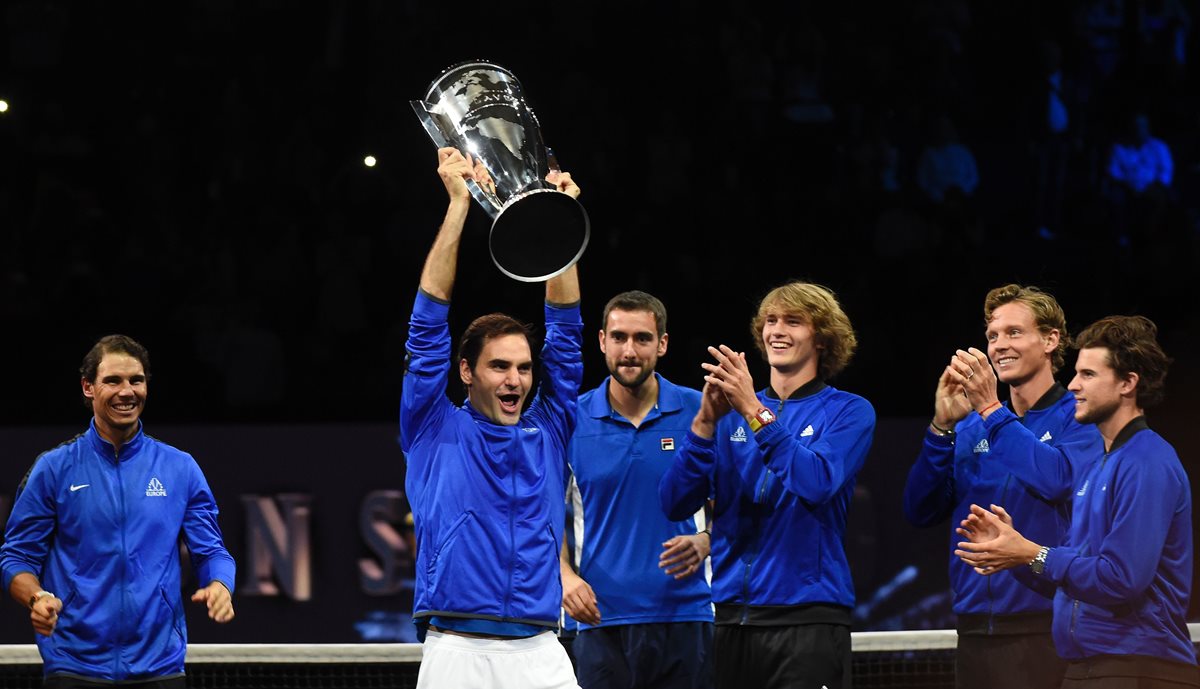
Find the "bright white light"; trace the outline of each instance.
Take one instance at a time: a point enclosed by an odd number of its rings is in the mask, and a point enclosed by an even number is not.
[[[368,167],[375,167],[377,163],[377,159],[374,156],[368,155],[363,158],[363,164]]]
[[[0,113],[4,113],[8,111],[9,105],[7,101],[0,99]]]

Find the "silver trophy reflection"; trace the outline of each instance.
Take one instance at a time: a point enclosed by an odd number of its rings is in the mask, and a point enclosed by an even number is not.
[[[567,270],[582,256],[590,237],[590,223],[586,212],[576,200],[556,190],[544,179],[552,169],[557,170],[543,141],[538,120],[525,101],[520,83],[507,69],[485,62],[466,62],[450,68],[431,84],[423,101],[411,101],[414,110],[437,147],[453,147],[482,161],[495,183],[494,191],[468,181],[471,196],[494,218],[489,240],[491,256],[499,269],[510,277],[523,282],[543,282]]]

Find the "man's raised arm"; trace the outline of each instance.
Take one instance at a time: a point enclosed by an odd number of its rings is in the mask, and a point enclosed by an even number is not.
[[[449,302],[456,275],[457,259],[460,240],[471,199],[466,180],[470,179],[485,185],[491,184],[491,179],[481,162],[472,160],[453,147],[438,149],[438,173],[446,188],[449,198],[447,212],[433,245],[429,252],[421,274],[420,287],[426,294],[444,302]]]
[[[546,301],[551,304],[558,305],[572,305],[577,303],[581,300],[580,288],[576,266],[572,265],[567,271],[547,281],[546,286]],[[547,177],[548,182],[555,185],[559,191],[577,199],[581,192],[577,184],[573,181],[569,172],[551,172]]]

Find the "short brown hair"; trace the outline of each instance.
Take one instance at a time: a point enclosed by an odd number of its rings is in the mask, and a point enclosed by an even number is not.
[[[1137,405],[1142,408],[1152,407],[1163,399],[1167,370],[1172,361],[1165,353],[1157,341],[1157,326],[1150,320],[1142,316],[1110,316],[1093,323],[1078,335],[1074,345],[1076,349],[1095,348],[1104,348],[1108,350],[1108,363],[1122,378],[1133,372],[1138,375],[1137,392]]]
[[[1067,329],[1064,311],[1053,296],[1034,286],[1024,286],[1016,284],[1009,284],[990,290],[985,298],[984,309],[984,322],[985,328],[990,324],[995,310],[1001,306],[1015,302],[1025,304],[1032,313],[1039,332],[1044,336],[1048,336],[1051,330],[1059,330],[1059,345],[1051,356],[1052,371],[1057,372],[1065,363],[1065,353],[1070,345],[1070,339]]]
[[[796,281],[777,287],[769,292],[761,301],[751,324],[751,331],[757,347],[765,357],[766,351],[763,341],[762,332],[768,311],[776,306],[781,312],[801,316],[810,324],[814,331],[815,342],[822,347],[818,362],[818,376],[825,381],[835,376],[847,366],[857,348],[857,339],[849,318],[842,309],[833,291],[819,284]]]
[[[613,310],[628,311],[647,311],[655,318],[657,336],[661,338],[666,332],[667,316],[666,307],[659,299],[648,293],[638,290],[622,292],[609,300],[604,309],[602,317],[601,330],[606,330],[608,317]]]
[[[488,340],[508,335],[522,335],[528,344],[531,339],[531,332],[529,326],[507,315],[500,313],[492,313],[477,318],[471,322],[463,333],[459,341],[457,361],[466,360],[470,369],[473,371],[484,346]]]

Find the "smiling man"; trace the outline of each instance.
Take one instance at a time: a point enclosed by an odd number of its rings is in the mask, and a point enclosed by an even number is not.
[[[794,282],[775,288],[761,301],[750,331],[770,367],[769,387],[757,392],[744,355],[724,345],[708,348],[716,362],[701,364],[707,373],[700,407],[671,465],[659,484],[660,504],[670,519],[686,519],[711,497],[715,500],[712,532],[715,684],[717,688],[850,687],[850,624],[855,595],[844,547],[846,521],[856,478],[872,442],[875,412],[864,398],[834,388],[825,383],[846,367],[858,343],[849,320],[831,291],[812,283]]]
[[[1186,625],[1192,581],[1193,552],[1190,481],[1173,447],[1148,427],[1144,410],[1161,401],[1170,360],[1158,344],[1155,324],[1143,317],[1112,316],[1094,323],[1077,336],[1079,355],[1070,389],[1076,399],[1075,418],[1081,424],[1093,424],[1103,438],[1103,454],[1076,477],[1071,528],[1065,539],[1049,540],[1032,537],[1036,522],[1012,506],[991,505],[992,513],[974,505],[962,525],[958,556],[979,574],[993,574],[1013,567],[1023,583],[1054,589],[1053,638],[1059,654],[1068,661],[1063,687],[1101,687],[1105,689],[1164,689],[1200,686],[1195,650]],[[1020,519],[1021,533],[1013,529],[1013,519]]]
[[[442,688],[577,687],[570,661],[555,636],[561,603],[559,551],[565,517],[564,494],[567,443],[575,424],[576,399],[582,375],[579,287],[575,266],[546,283],[546,335],[541,357],[543,380],[528,410],[522,410],[532,387],[533,362],[527,327],[509,316],[494,313],[473,320],[461,337],[454,367],[468,396],[461,408],[448,400],[446,389],[451,368],[448,310],[456,273],[460,239],[471,202],[467,181],[490,186],[487,170],[452,147],[438,150],[438,171],[449,197],[447,213],[424,265],[411,318],[401,403],[400,440],[407,459],[406,490],[412,508],[418,546],[413,616],[425,645],[417,686]],[[566,172],[549,177],[559,191],[577,197],[580,191]]]
[[[573,555],[563,545],[563,608],[582,625],[573,644],[582,689],[698,689],[711,686],[712,615],[709,585],[702,572],[710,544],[702,513],[672,522],[657,508],[657,486],[700,405],[699,392],[675,385],[656,372],[657,361],[668,351],[667,311],[660,299],[639,290],[613,296],[604,308],[598,342],[611,376],[579,398],[579,423],[569,447],[575,547]]]
[[[231,621],[235,565],[221,539],[215,501],[201,470],[191,456],[144,434],[140,418],[147,396],[150,360],[144,347],[126,336],[112,335],[100,339],[87,354],[80,369],[83,398],[95,417],[87,431],[39,457],[20,488],[7,524],[0,562],[5,587],[19,604],[28,608],[44,664],[46,687],[62,689],[130,684],[149,689],[182,689],[187,638],[181,597],[181,576],[177,534],[184,538],[199,580],[208,583],[190,598],[207,606],[209,617],[219,623]]]
[[[1007,575],[985,582],[954,556],[955,528],[973,503],[1013,505],[1032,518],[1031,530],[1053,543],[1067,532],[1073,472],[1102,453],[1095,428],[1075,422],[1075,400],[1053,376],[1063,362],[1068,340],[1065,316],[1055,298],[1037,288],[1011,284],[991,290],[984,300],[984,318],[987,355],[975,348],[957,351],[937,382],[934,417],[927,428],[921,452],[909,474],[903,502],[906,518],[917,527],[929,527],[951,520],[950,575],[958,624],[957,687],[974,686],[984,676],[994,688],[1059,687],[1065,666],[1055,652],[1050,635],[1052,590],[1033,591]],[[998,400],[997,380],[1008,385],[1010,398],[1007,406]]]

